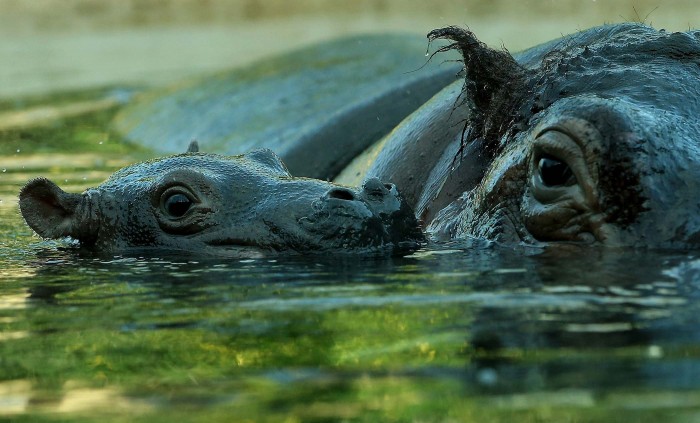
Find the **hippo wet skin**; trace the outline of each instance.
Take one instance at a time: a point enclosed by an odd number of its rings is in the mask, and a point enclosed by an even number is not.
[[[318,180],[292,177],[280,159],[268,149],[262,149],[238,156],[223,156],[198,152],[194,144],[188,153],[161,158],[128,166],[116,172],[104,183],[81,194],[66,193],[49,180],[42,178],[32,180],[21,190],[19,203],[21,212],[29,226],[43,238],[72,237],[83,246],[100,252],[121,253],[151,249],[243,256],[275,252],[321,253],[330,251],[369,254],[389,254],[415,248],[423,238],[412,210],[398,194],[395,186],[369,178],[359,190]]]
[[[515,54],[488,48],[470,32],[455,26],[432,31],[428,38],[452,41],[437,51],[458,50],[463,57],[465,81],[450,85],[401,123],[388,137],[365,153],[360,161],[372,163],[365,169],[353,164],[335,180],[347,183],[354,178],[371,176],[396,184],[425,223],[429,233],[437,240],[477,237],[503,242],[541,245],[584,244],[662,248],[700,247],[700,35],[700,31],[670,33],[640,24],[627,23],[594,28]]]

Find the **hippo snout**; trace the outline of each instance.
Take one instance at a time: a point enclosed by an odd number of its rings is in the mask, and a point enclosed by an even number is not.
[[[300,227],[311,234],[320,234],[326,239],[335,239],[342,246],[355,244],[367,246],[393,246],[396,250],[416,248],[424,239],[418,222],[412,209],[400,195],[396,187],[392,184],[383,183],[378,179],[372,178],[365,181],[360,188],[333,186],[326,190],[313,204],[313,213],[299,219]]]
[[[370,178],[364,182],[360,189],[355,189],[348,187],[336,186],[328,190],[321,198],[321,208],[327,211],[348,215],[355,215],[359,217],[379,216],[383,216],[391,214],[401,209],[402,203],[401,199],[397,190],[393,184],[386,184],[375,178]]]
[[[381,201],[388,197],[398,198],[398,192],[393,184],[381,182],[378,178],[370,178],[363,183],[362,188],[358,191],[348,187],[335,187],[330,189],[323,198],[330,199],[334,199],[348,201],[354,201],[358,200],[363,201]]]
[[[387,222],[399,212],[405,215],[405,210],[410,209],[402,198],[394,185],[385,183],[376,178],[370,178],[364,182],[361,188],[356,188],[340,186],[334,186],[327,190],[314,204],[315,213],[304,218],[306,223],[315,223],[321,220],[336,220],[336,224],[346,224],[350,221],[367,221],[373,219]],[[410,212],[410,220],[416,220]]]
[[[363,220],[372,217],[374,213],[371,211],[363,197],[362,191],[346,187],[335,186],[326,191],[314,205],[317,213],[328,218],[341,218],[355,220]]]
[[[356,197],[355,193],[351,189],[343,187],[334,187],[325,194],[324,199],[334,199],[344,201],[355,201]]]
[[[385,183],[381,182],[378,178],[369,178],[363,183],[362,188],[362,192],[365,198],[369,199],[378,200],[382,200],[388,196],[398,197],[398,192],[393,184]]]

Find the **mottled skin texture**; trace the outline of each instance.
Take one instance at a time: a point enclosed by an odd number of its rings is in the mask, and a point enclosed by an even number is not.
[[[112,253],[155,249],[235,256],[253,256],[278,252],[307,253],[391,254],[415,248],[423,238],[412,211],[399,196],[394,186],[369,178],[359,190],[318,180],[292,177],[278,157],[269,150],[262,149],[241,156],[223,156],[194,152],[162,158],[129,166],[118,171],[102,184],[81,194],[66,193],[46,179],[40,178],[29,182],[20,192],[20,209],[27,223],[40,235],[46,238],[73,237],[90,250]]]
[[[508,243],[517,242],[554,245],[564,243],[649,247],[692,248],[700,245],[700,32],[668,33],[640,24],[622,24],[594,28],[513,56],[484,46],[470,32],[452,27],[433,31],[429,37],[450,39],[456,42],[443,49],[458,49],[465,60],[465,83],[447,88],[401,124],[384,143],[366,174],[396,184],[424,221],[430,234],[438,240],[480,237]],[[422,175],[417,182],[411,175]]]

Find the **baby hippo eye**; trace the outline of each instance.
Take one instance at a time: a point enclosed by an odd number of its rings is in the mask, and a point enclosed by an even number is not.
[[[184,194],[180,193],[173,193],[165,198],[163,202],[163,207],[166,213],[171,216],[178,218],[184,216],[191,207],[193,202],[189,197]]]
[[[576,178],[568,164],[552,156],[545,155],[539,158],[538,165],[537,165],[540,178],[544,185],[549,187],[574,185],[576,182]]]

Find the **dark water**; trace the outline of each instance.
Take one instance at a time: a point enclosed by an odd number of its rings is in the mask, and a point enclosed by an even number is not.
[[[561,253],[460,244],[422,250],[408,257],[370,260],[288,257],[233,261],[185,257],[95,257],[80,255],[65,243],[43,243],[24,227],[14,207],[0,207],[0,418],[21,421],[337,421],[600,422],[700,422],[700,331],[699,326],[700,254],[577,250]]]

